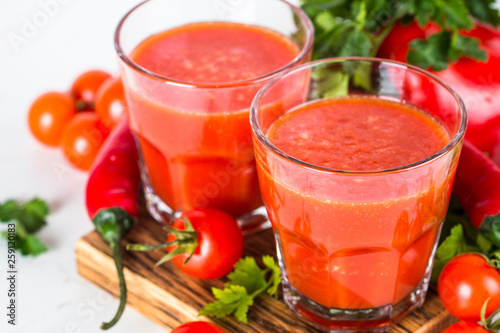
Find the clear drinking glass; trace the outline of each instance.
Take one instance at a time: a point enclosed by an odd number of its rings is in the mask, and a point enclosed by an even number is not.
[[[120,61],[120,66],[129,112],[130,126],[138,144],[142,176],[148,210],[158,220],[168,221],[174,213],[208,206],[221,209],[244,221],[246,231],[262,228],[267,216],[262,208],[260,216],[257,209],[262,205],[253,151],[250,125],[248,119],[251,102],[257,91],[273,77],[284,70],[309,60],[314,33],[310,20],[300,9],[282,0],[233,0],[229,1],[187,0],[147,0],[128,12],[118,25],[115,36],[115,45]],[[142,42],[167,30],[200,22],[232,22],[265,28],[280,34],[295,43],[298,55],[284,66],[266,74],[235,81],[213,82],[198,82],[190,78],[171,78],[160,75],[164,63],[158,63],[155,68],[146,69],[137,63],[131,55]],[[188,66],[181,58],[178,66]]]
[[[459,96],[447,85],[430,73],[408,65],[379,59],[355,58],[337,58],[308,63],[289,70],[267,83],[256,96],[253,102],[250,115],[261,191],[274,231],[282,273],[284,299],[289,308],[312,321],[319,328],[333,332],[387,331],[390,325],[423,304],[442,223],[446,214],[459,155],[467,121],[465,108]],[[336,170],[303,162],[277,148],[267,136],[270,126],[282,115],[306,103],[333,98],[345,98],[354,96],[384,99],[413,106],[428,114],[444,127],[451,138],[445,147],[431,156],[412,164],[379,171],[360,171]],[[346,108],[344,112],[357,112]]]

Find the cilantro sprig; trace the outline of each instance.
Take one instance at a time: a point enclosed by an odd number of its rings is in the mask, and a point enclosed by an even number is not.
[[[474,20],[495,26],[500,25],[500,13],[493,7],[495,0],[339,0],[301,0],[302,7],[312,20],[316,31],[314,50],[314,59],[329,57],[357,56],[367,57],[376,55],[380,46],[385,38],[399,20],[408,23],[415,20],[420,26],[424,26],[431,22],[437,24],[442,30],[431,35],[426,39],[417,39],[411,42],[407,58],[410,63],[426,69],[431,68],[436,71],[445,70],[449,63],[456,62],[461,56],[483,61],[487,60],[487,55],[479,46],[479,41],[475,38],[463,34],[463,30],[469,30],[474,27]]]
[[[281,281],[280,276],[280,269],[273,257],[266,255],[261,259],[266,267],[264,270],[259,267],[253,257],[246,257],[241,259],[235,264],[234,269],[228,276],[229,281],[225,285],[225,289],[212,288],[212,292],[217,300],[207,305],[199,312],[198,316],[210,316],[219,318],[233,314],[240,322],[247,323],[247,315],[249,308],[254,303],[254,299],[265,293],[272,296],[276,296],[279,285]]]
[[[8,200],[0,204],[0,222],[5,223],[15,223],[15,249],[19,249],[22,255],[31,255],[35,256],[47,251],[47,247],[35,235],[39,230],[47,224],[45,219],[49,212],[49,208],[45,201],[35,198],[27,202],[23,203],[13,200]],[[7,239],[8,237],[8,231],[1,231],[1,237]]]

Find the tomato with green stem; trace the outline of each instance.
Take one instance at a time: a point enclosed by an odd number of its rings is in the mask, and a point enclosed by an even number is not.
[[[108,78],[101,86],[97,92],[95,99],[95,112],[100,118],[104,125],[110,129],[112,129],[126,113],[127,108],[126,106],[124,90],[122,82],[120,78]]]
[[[98,117],[95,113],[87,112],[82,112],[74,116],[65,128],[62,137],[62,143],[64,155],[71,164],[80,169],[85,170],[89,169],[97,155],[109,132],[101,123]]]
[[[236,220],[229,214],[214,208],[205,208],[203,209],[196,209],[185,212],[169,226],[165,228],[169,232],[167,243],[156,245],[128,244],[126,249],[137,251],[145,251],[168,247],[169,253],[160,260],[157,266],[171,259],[179,269],[190,276],[207,280],[217,279],[226,275],[232,270],[234,265],[242,257],[244,245],[244,238]]]
[[[93,110],[94,108],[95,100],[97,92],[100,87],[107,79],[111,77],[110,73],[100,70],[90,70],[83,73],[76,78],[73,83],[71,87],[71,94],[76,102],[76,106],[78,110]]]
[[[45,144],[52,146],[59,146],[65,126],[76,113],[73,100],[69,94],[57,92],[48,92],[38,97],[33,103],[30,108],[28,116],[29,128],[35,138]]]
[[[189,322],[182,325],[178,327],[171,331],[171,333],[224,333],[226,332],[216,325],[211,323],[200,321],[196,321],[194,322]]]
[[[452,258],[443,269],[438,280],[438,294],[445,308],[454,316],[462,320],[476,322],[481,320],[481,314],[484,303],[488,301],[487,307],[485,313],[486,318],[490,316],[500,308],[500,272],[495,268],[489,265],[487,258],[480,254],[472,253],[467,253]]]

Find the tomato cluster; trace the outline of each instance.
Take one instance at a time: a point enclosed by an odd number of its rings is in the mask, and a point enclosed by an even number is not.
[[[453,315],[462,321],[449,327],[445,332],[449,333],[456,332],[490,332],[486,329],[495,327],[498,325],[486,321],[486,318],[494,319],[496,311],[500,311],[500,271],[491,265],[489,260],[481,254],[471,253],[467,253],[455,257],[451,259],[441,272],[438,282],[438,293],[441,300],[446,309]],[[480,321],[484,322],[484,328],[476,323]],[[488,323],[493,326],[488,328]]]
[[[126,112],[126,107],[123,86],[120,79],[112,77],[109,73],[99,70],[91,70],[85,72],[76,78],[68,92],[47,92],[38,97],[31,105],[28,116],[29,128],[36,139],[49,146],[61,146],[67,160],[74,166],[85,171],[89,169],[105,139],[111,130]]]

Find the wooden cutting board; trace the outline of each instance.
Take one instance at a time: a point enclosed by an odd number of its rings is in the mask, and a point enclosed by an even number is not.
[[[282,300],[266,296],[256,301],[249,314],[249,322],[246,326],[231,317],[220,320],[197,316],[198,311],[205,305],[214,300],[211,291],[212,287],[223,288],[224,280],[204,281],[192,278],[182,273],[170,262],[158,267],[154,264],[165,254],[161,249],[150,252],[133,252],[125,251],[124,256],[125,275],[128,289],[128,304],[147,317],[163,326],[169,331],[182,323],[198,320],[213,321],[230,332],[319,332],[307,322],[288,310]],[[108,246],[96,232],[91,232],[77,241],[76,246],[77,267],[80,274],[84,277],[117,297],[119,293],[118,284],[114,263]],[[405,318],[391,329],[391,333],[402,332],[439,333],[454,321],[453,317],[446,312],[434,291],[430,290],[423,307]],[[155,244],[165,241],[166,234],[161,225],[144,213],[137,226],[133,229],[124,242]],[[246,237],[245,255],[261,258],[263,254],[276,254],[273,235],[271,229]]]

